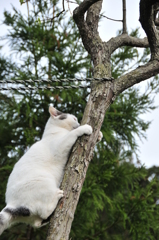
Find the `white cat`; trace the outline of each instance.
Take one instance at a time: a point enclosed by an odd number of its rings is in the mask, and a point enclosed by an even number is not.
[[[0,236],[4,230],[16,223],[21,222],[29,224],[35,227],[40,227],[49,221],[49,217],[54,210],[60,198],[63,197],[63,191],[59,189],[59,188],[63,175],[64,168],[67,161],[70,150],[78,137],[84,134],[90,135],[92,132],[92,127],[86,124],[80,127],[76,117],[70,114],[65,114],[50,106],[49,111],[51,115],[45,127],[42,139],[34,144],[15,165],[8,181],[6,193],[6,206],[0,213]],[[102,134],[98,137],[101,138]]]

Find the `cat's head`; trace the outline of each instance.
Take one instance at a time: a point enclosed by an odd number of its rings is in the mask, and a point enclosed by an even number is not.
[[[50,106],[49,108],[49,112],[51,117],[51,124],[52,124],[58,127],[64,128],[70,131],[78,127],[79,127],[80,123],[79,125],[77,118],[74,115],[70,114],[63,113],[54,108],[55,107]]]

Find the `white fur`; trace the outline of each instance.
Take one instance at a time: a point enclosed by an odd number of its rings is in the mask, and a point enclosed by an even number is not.
[[[90,135],[92,132],[92,127],[86,124],[80,127],[75,115],[67,114],[67,119],[60,120],[59,117],[58,112],[55,108],[51,107],[49,109],[51,115],[46,125],[42,139],[34,144],[15,165],[13,170],[8,180],[6,195],[6,208],[10,208],[15,209],[19,207],[25,207],[29,209],[32,214],[28,217],[17,217],[15,218],[11,217],[9,213],[4,212],[5,208],[0,212],[0,219],[3,224],[0,223],[0,234],[8,227],[17,222],[25,222],[35,227],[40,227],[43,219],[47,219],[49,215],[53,212],[60,198],[63,197],[63,191],[59,189],[59,188],[63,175],[64,168],[67,161],[70,150],[78,137],[84,134]]]

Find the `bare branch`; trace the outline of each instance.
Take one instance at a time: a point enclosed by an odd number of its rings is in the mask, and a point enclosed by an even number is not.
[[[151,51],[151,59],[159,59],[159,41],[157,31],[155,27],[154,20],[153,9],[153,5],[157,3],[159,3],[159,0],[141,0],[140,3],[140,19],[139,19],[143,28],[144,29],[146,34],[148,38],[149,43]]]
[[[108,19],[109,20],[115,21],[118,22],[123,22],[123,20],[119,20],[110,18],[102,14],[99,15],[101,16]]]
[[[144,47],[145,48],[149,47],[149,45],[148,41],[146,37],[142,39],[141,39],[134,37],[130,36],[127,34],[123,34],[114,38],[112,38],[106,43],[104,44],[109,46],[110,55],[117,49],[120,47],[125,46],[139,47],[142,48]]]
[[[66,0],[68,2],[66,3],[71,3],[79,5],[78,3],[74,1]]]
[[[126,19],[126,0],[122,0],[123,6],[123,34],[126,34],[127,32]]]
[[[93,42],[92,40],[94,36],[93,35],[92,28],[89,27],[91,24],[90,23],[90,18],[89,16],[87,21],[86,23],[85,19],[84,21],[84,15],[85,13],[94,3],[101,2],[101,0],[85,0],[79,5],[80,6],[76,8],[73,13],[73,17],[79,29],[80,34],[82,38],[83,43],[87,51],[91,54],[93,46]],[[89,22],[89,26],[88,25],[87,23],[88,22]],[[96,18],[96,13],[95,16]],[[98,20],[97,18],[96,20]]]
[[[89,28],[93,34],[93,35],[98,34],[99,36],[98,29],[99,16],[102,6],[102,1],[96,3],[90,7],[87,13],[86,22]]]
[[[157,60],[153,60],[155,61],[151,61],[143,66],[140,66],[134,70],[122,76],[116,80],[115,79],[114,86],[114,92],[115,96],[119,95],[122,92],[132,86],[136,84],[137,83],[139,83],[144,80],[148,79],[153,76],[154,76],[159,73],[159,61]]]
[[[28,17],[29,19],[29,6],[28,1],[26,1],[27,5]]]
[[[76,21],[79,22],[79,18],[82,17],[84,20],[84,13],[88,10],[90,6],[93,6],[91,5],[101,0],[85,0],[78,6],[80,7],[77,7],[74,11],[74,19],[76,23]]]

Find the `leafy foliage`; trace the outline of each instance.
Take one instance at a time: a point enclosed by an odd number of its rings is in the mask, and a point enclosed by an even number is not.
[[[134,165],[133,160],[137,155],[138,147],[136,137],[143,138],[150,123],[142,119],[141,115],[154,109],[153,97],[152,93],[156,91],[156,84],[150,84],[148,89],[142,96],[137,88],[132,88],[120,95],[110,108],[105,117],[102,128],[104,138],[96,147],[94,157],[90,165],[76,212],[71,232],[71,239],[93,239],[100,240],[107,239],[115,240],[126,239],[130,240],[137,239],[159,239],[158,224],[158,203],[158,177],[159,171],[157,167],[147,169],[138,162]],[[53,19],[52,26],[47,20],[60,11],[56,1],[31,1],[32,7],[27,18],[25,17],[13,7],[13,14],[4,11],[4,23],[11,28],[6,37],[10,45],[12,56],[17,58],[14,64],[10,58],[0,57],[0,79],[8,78],[25,80],[30,78],[34,80],[38,78],[49,79],[79,76],[92,76],[90,60],[81,43],[77,29],[71,18],[66,21],[65,14]],[[89,94],[89,89],[76,90],[54,91],[47,90],[43,91],[39,89],[39,91],[30,91],[0,92],[0,189],[0,204],[1,210],[5,205],[4,195],[8,177],[14,164],[34,142],[41,138],[45,124],[49,116],[47,106],[51,103],[61,111],[75,114],[80,122]],[[128,47],[123,47],[112,56],[112,76],[117,78],[127,70],[133,61],[137,64],[147,61],[148,51],[147,49],[140,58],[139,50]],[[37,230],[32,229],[28,226],[20,224],[11,228],[3,233],[1,240],[24,239],[42,240],[46,238],[47,226]],[[132,36],[138,36],[138,30],[132,32]],[[58,81],[55,85],[60,86]],[[38,87],[38,83],[34,85]]]

